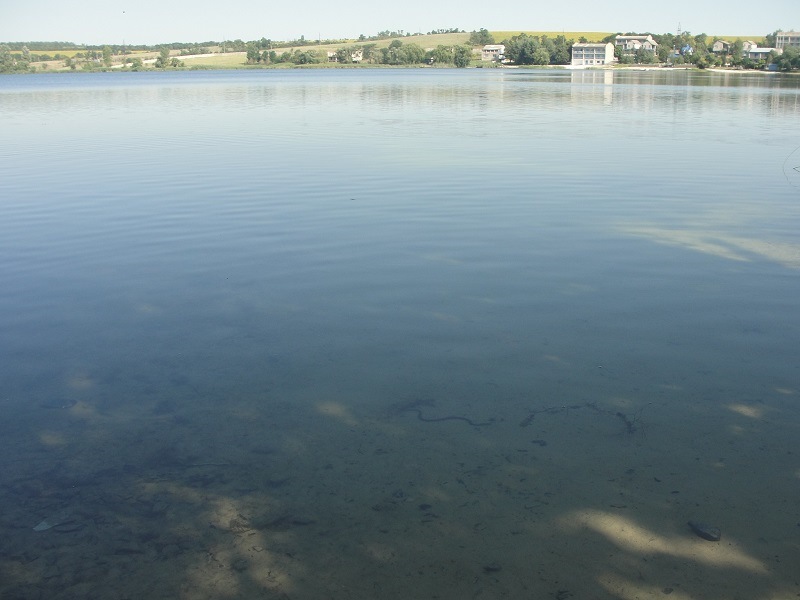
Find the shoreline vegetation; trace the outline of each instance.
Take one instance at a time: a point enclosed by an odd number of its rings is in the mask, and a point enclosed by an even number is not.
[[[67,42],[28,42],[0,43],[0,73],[15,73],[112,71],[317,68],[450,68],[454,67],[493,68],[535,67],[572,68],[570,64],[572,45],[577,42],[611,42],[618,33],[602,32],[488,31],[484,29],[468,32],[456,28],[420,34],[384,31],[370,37],[362,35],[357,39],[323,40],[307,40],[303,37],[289,42],[262,39],[245,42],[239,39],[220,42],[174,43],[151,46],[123,45],[81,46]],[[711,45],[721,39],[734,48],[745,40],[754,40],[767,47],[775,33],[764,36],[693,36],[687,31],[679,36],[650,34],[660,43],[659,54],[651,52],[633,57],[621,56],[612,64],[587,68],[594,69],[660,69],[666,67],[736,71],[744,69],[765,69],[767,65],[737,58],[735,53],[723,56],[712,53]],[[506,60],[502,63],[482,60],[481,49],[485,44],[504,44]],[[781,71],[798,70],[800,61],[792,55],[777,65]],[[672,50],[691,46],[695,51],[684,56]]]

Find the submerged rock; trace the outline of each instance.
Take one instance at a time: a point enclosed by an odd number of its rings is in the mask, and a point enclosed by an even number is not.
[[[716,542],[720,541],[721,537],[720,529],[705,523],[691,520],[687,523],[693,532],[700,537],[706,540]]]

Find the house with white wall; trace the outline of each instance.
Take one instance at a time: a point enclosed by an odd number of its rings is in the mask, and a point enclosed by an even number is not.
[[[614,62],[614,44],[610,43],[577,43],[573,44],[572,49],[571,66],[575,67],[598,66],[607,65]]]
[[[783,49],[767,48],[754,46],[749,48],[743,52],[743,57],[756,61],[768,61],[770,57],[770,53],[774,52],[777,54],[783,54]]]
[[[780,31],[776,33],[776,48],[781,50],[790,47],[800,47],[800,32],[794,31]]]
[[[502,62],[505,56],[505,46],[501,44],[492,44],[483,46],[481,53],[481,60],[485,61]]]
[[[717,40],[712,43],[711,51],[716,54],[728,54],[730,50],[731,44],[730,42],[723,40]]]
[[[649,35],[616,35],[614,45],[622,48],[622,52],[626,54],[632,54],[641,49],[649,50],[656,53],[658,48],[658,43]]]

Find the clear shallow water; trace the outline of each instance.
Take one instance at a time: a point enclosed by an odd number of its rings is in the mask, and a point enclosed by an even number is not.
[[[4,529],[2,576],[7,590],[46,597],[102,591],[190,598],[271,594],[277,597],[545,597],[567,591],[578,597],[658,597],[668,588],[684,597],[725,598],[746,586],[754,599],[797,593],[792,570],[798,551],[798,272],[800,81],[775,76],[676,72],[375,71],[56,75],[0,78],[0,329]],[[694,538],[685,521],[700,518],[724,530],[720,545]],[[34,533],[41,520],[62,513],[67,524]]]

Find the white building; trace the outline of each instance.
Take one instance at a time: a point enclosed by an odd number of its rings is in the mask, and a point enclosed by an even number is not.
[[[624,53],[635,53],[637,50],[642,49],[649,50],[656,53],[658,48],[658,43],[649,35],[617,35],[615,38],[615,46],[621,46]]]
[[[490,45],[485,45],[481,51],[481,61],[488,61],[501,62],[504,58],[505,54],[505,46],[501,44],[497,45],[494,44]]]
[[[599,66],[613,63],[614,59],[614,44],[610,43],[575,43],[572,47],[572,51],[571,66]]]
[[[787,47],[800,47],[800,32],[792,31],[785,32],[780,30],[776,35],[776,48],[781,50]]]

